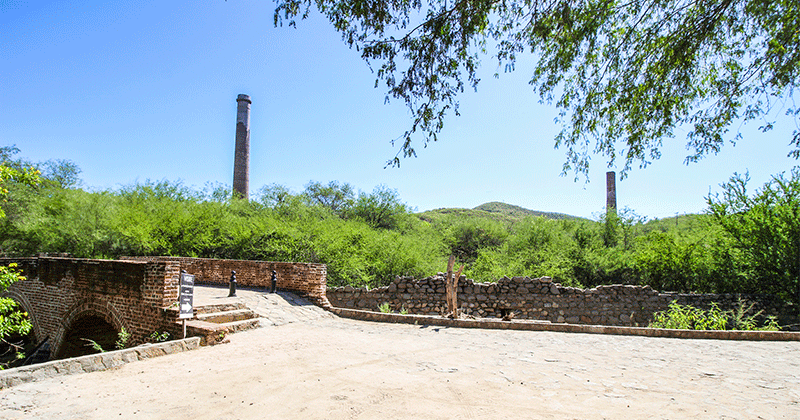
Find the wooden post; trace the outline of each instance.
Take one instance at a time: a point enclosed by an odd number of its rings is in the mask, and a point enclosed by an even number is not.
[[[446,289],[447,317],[452,316],[454,313],[453,301],[452,297],[454,293],[452,281],[451,282],[452,275],[452,271],[455,260],[455,256],[451,255],[448,262],[445,281]]]
[[[452,271],[455,261],[455,257],[451,255],[448,262],[447,272],[445,281],[446,287],[447,316],[456,319],[459,317],[457,297],[457,293],[458,281],[463,270],[464,266],[462,264],[454,278]]]

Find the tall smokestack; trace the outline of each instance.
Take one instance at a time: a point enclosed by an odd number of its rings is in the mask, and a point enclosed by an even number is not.
[[[615,171],[610,171],[606,173],[607,189],[607,201],[606,208],[607,214],[611,212],[616,213],[617,205],[616,198]]]
[[[239,94],[237,98],[237,118],[235,144],[233,187],[234,191],[240,198],[249,199],[249,167],[250,145],[250,131],[249,127],[250,119],[250,109],[251,101],[249,96],[244,94]]]

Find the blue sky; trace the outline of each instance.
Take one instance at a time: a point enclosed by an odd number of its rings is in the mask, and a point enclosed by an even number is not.
[[[399,168],[383,168],[398,150],[390,144],[411,124],[408,110],[398,100],[384,105],[385,91],[374,87],[374,76],[355,50],[350,51],[329,23],[316,14],[296,28],[272,27],[273,2],[252,0],[148,1],[141,2],[0,0],[0,145],[16,145],[29,160],[70,159],[80,167],[84,188],[98,190],[151,180],[178,180],[201,189],[206,183],[231,184],[237,94],[251,95],[251,191],[276,182],[299,193],[310,180],[347,182],[366,192],[381,184],[397,190],[403,201],[420,211],[444,207],[470,208],[494,200],[534,209],[594,218],[605,207],[605,157],[593,157],[588,183],[560,174],[566,151],[554,149],[556,108],[540,104],[527,82],[526,64],[518,63],[515,72],[493,77],[497,65],[487,56],[479,73],[483,79],[477,92],[467,91],[461,98],[461,117],[450,116],[438,141],[418,150],[418,158],[404,159]],[[641,216],[660,218],[705,210],[705,197],[735,172],[750,172],[753,188],[799,163],[787,157],[789,139],[797,121],[783,119],[769,134],[760,134],[753,123],[742,128],[743,141],[697,163],[685,166],[684,131],[665,143],[661,159],[617,182],[618,207],[628,207]]]

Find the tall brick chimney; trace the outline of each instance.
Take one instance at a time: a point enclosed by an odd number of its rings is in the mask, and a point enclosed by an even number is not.
[[[606,208],[607,214],[611,212],[616,213],[617,205],[616,196],[615,175],[615,171],[610,171],[606,173],[607,189],[607,201]]]
[[[250,131],[249,127],[250,119],[250,109],[251,101],[249,96],[244,94],[239,94],[237,98],[237,118],[235,144],[234,171],[233,178],[233,187],[235,194],[246,200],[249,199],[249,167],[250,145]]]

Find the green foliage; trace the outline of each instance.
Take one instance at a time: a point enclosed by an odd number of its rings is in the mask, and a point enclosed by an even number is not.
[[[399,227],[403,217],[408,214],[408,210],[405,204],[400,201],[396,190],[393,190],[384,185],[380,185],[375,188],[371,194],[360,192],[352,206],[347,212],[348,217],[364,221],[373,228],[390,229],[395,229]]]
[[[652,328],[678,329],[695,330],[763,330],[776,331],[781,330],[774,318],[770,318],[763,327],[758,327],[756,318],[762,313],[750,314],[753,304],[748,306],[741,302],[735,311],[722,311],[716,303],[712,303],[708,311],[687,305],[681,305],[672,300],[667,311],[654,314],[654,320],[647,327]]]
[[[332,181],[325,185],[319,182],[314,181],[307,183],[304,195],[311,205],[320,206],[329,210],[334,214],[342,216],[348,211],[353,204],[355,192],[352,186],[348,183],[340,184],[336,181]]]
[[[800,167],[794,167],[788,178],[783,174],[779,174],[750,196],[747,191],[748,176],[736,174],[723,186],[722,196],[708,197],[709,213],[730,238],[729,245],[732,249],[727,256],[739,268],[737,275],[738,289],[749,292],[773,293],[800,305]]]
[[[90,347],[94,350],[99,353],[104,353],[106,352],[99,343],[91,339],[82,338],[80,339],[87,342],[86,346]]]
[[[8,341],[8,338],[13,335],[23,336],[27,334],[31,331],[32,325],[28,318],[28,314],[20,309],[18,304],[14,300],[10,298],[0,296],[0,342],[17,353],[17,357],[21,357],[20,348],[17,344]],[[26,280],[16,268],[16,264],[13,263],[8,266],[0,266],[0,295],[7,290],[10,285],[18,281]],[[0,364],[0,370],[4,366]]]
[[[127,347],[131,334],[122,327],[117,335],[117,339],[115,343],[115,350],[121,350]],[[80,339],[87,342],[86,346],[88,346],[99,353],[105,353],[106,351],[101,345],[94,340],[85,338]]]
[[[506,242],[509,235],[508,229],[500,223],[484,219],[468,219],[466,220],[453,220],[444,233],[444,237],[452,255],[455,255],[457,259],[463,263],[472,264],[477,258],[480,251],[486,252],[492,250],[497,249]]]
[[[516,208],[492,207],[489,211],[469,209],[440,209],[412,215],[395,191],[381,184],[370,193],[353,194],[349,183],[310,183],[305,192],[297,194],[279,185],[264,186],[251,202],[232,198],[228,186],[208,185],[201,192],[173,181],[148,181],[115,190],[88,192],[76,187],[65,187],[72,182],[8,183],[8,201],[0,205],[7,217],[0,220],[0,254],[26,256],[40,252],[69,253],[76,257],[113,258],[124,255],[156,255],[326,263],[329,286],[386,286],[397,276],[425,277],[443,270],[450,255],[455,255],[469,277],[479,281],[494,281],[504,276],[550,277],[567,286],[590,287],[602,284],[640,284],[677,292],[774,293],[785,299],[796,299],[800,277],[800,193],[800,170],[795,169],[788,178],[781,174],[750,198],[745,189],[746,180],[734,177],[721,197],[709,198],[709,214],[679,216],[645,222],[628,209],[592,220],[532,216]],[[25,166],[28,162],[14,161],[8,167]]]
[[[40,172],[34,167],[28,164],[10,161],[10,157],[20,150],[13,146],[0,147],[0,202],[6,203],[8,198],[9,188],[13,184],[24,186],[32,187],[36,185],[40,182]],[[6,216],[4,209],[0,206],[0,220]]]
[[[159,332],[155,331],[150,334],[148,338],[149,342],[156,343],[165,342],[170,340],[171,339],[171,335],[169,332],[165,331]]]
[[[26,279],[16,268],[16,264],[12,263],[8,266],[0,266],[0,342],[15,350],[17,359],[22,356],[19,346],[6,340],[12,335],[24,335],[29,333],[32,327],[27,314],[19,309],[18,304],[13,299],[2,296],[7,289],[14,283]],[[8,188],[13,185],[25,188],[34,188],[40,181],[38,170],[31,167],[20,169],[13,167],[14,163],[9,161],[10,157],[19,151],[16,147],[0,147],[0,199],[5,205],[9,192]],[[6,211],[0,206],[0,222],[6,224]],[[0,364],[0,369],[4,368]]]
[[[684,306],[673,301],[669,304],[669,308],[666,312],[655,313],[653,322],[648,325],[649,328],[684,329],[691,330],[725,330],[728,320],[725,312],[721,311],[715,303],[712,303],[711,308],[707,311],[693,307],[689,305]]]
[[[497,202],[488,202],[474,208],[474,210],[481,210],[492,213],[497,213],[506,214],[516,218],[523,218],[527,216],[541,216],[550,219],[582,219],[578,217],[560,213],[546,212],[531,210],[518,206]]]
[[[122,327],[118,333],[117,340],[115,343],[115,348],[118,350],[126,348],[131,335],[124,327]]]
[[[467,87],[478,89],[480,58],[491,53],[505,71],[514,71],[516,62],[528,53],[533,59],[529,83],[544,102],[557,105],[562,129],[555,139],[556,145],[568,149],[564,170],[587,174],[591,153],[605,154],[610,164],[623,159],[625,174],[635,162],[642,166],[660,157],[663,140],[672,138],[676,127],[690,126],[687,136],[688,162],[719,151],[726,140],[738,140],[738,133],[728,137],[728,131],[743,121],[766,121],[760,130],[772,129],[775,109],[787,108],[786,114],[796,118],[800,112],[791,100],[800,80],[800,13],[795,0],[696,1],[692,0],[637,0],[625,2],[598,0],[442,1],[278,0],[273,23],[296,25],[295,19],[307,17],[313,7],[327,17],[349,46],[354,47],[376,72],[375,86],[385,84],[387,102],[390,97],[403,101],[411,112],[412,121],[400,140],[400,151],[390,162],[398,166],[401,158],[416,155],[412,137],[421,134],[424,145],[437,139],[448,113],[458,114],[458,97]],[[800,158],[800,130],[795,130],[788,142],[796,147],[789,155]]]
[[[640,238],[640,247],[634,258],[636,272],[641,273],[642,281],[658,290],[669,291],[707,291],[714,290],[713,285],[706,283],[711,276],[709,272],[712,262],[712,256],[708,247],[703,241],[698,242],[697,238],[657,231],[653,231]]]
[[[392,310],[389,303],[387,302],[385,302],[380,305],[379,306],[378,308],[381,313],[390,313],[393,311]]]

